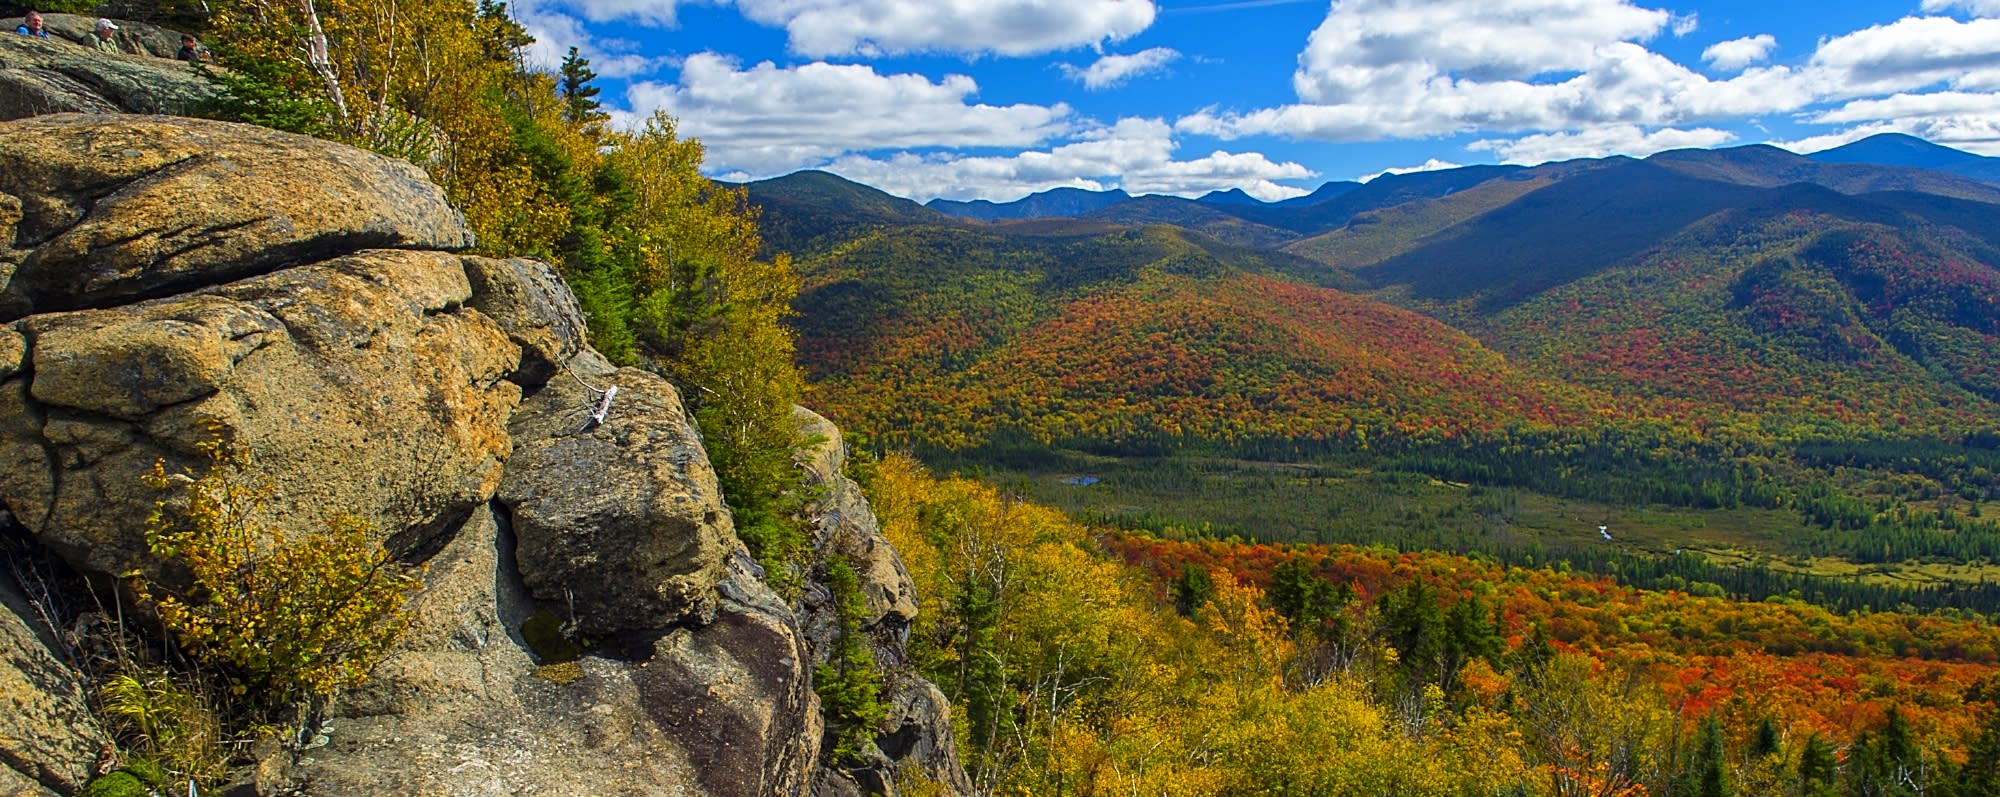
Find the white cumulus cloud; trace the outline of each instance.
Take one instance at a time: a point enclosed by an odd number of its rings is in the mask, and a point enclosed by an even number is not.
[[[677,8],[687,0],[513,0],[508,6],[516,15],[566,12],[596,22],[624,19],[651,25],[670,26],[678,23]]]
[[[1382,171],[1356,178],[1356,182],[1367,183],[1384,176],[1407,174],[1461,168],[1462,164],[1442,160],[1435,158],[1430,158],[1424,163],[1416,166],[1402,167],[1392,167]]]
[[[678,7],[688,4],[732,5],[747,19],[786,31],[791,52],[810,57],[875,56],[925,52],[1024,56],[1124,40],[1148,28],[1160,11],[1152,0],[820,0],[517,0],[515,7],[548,12],[561,9],[595,22],[627,20],[642,24],[669,27],[678,23]]]
[[[1825,40],[1818,48],[1809,63],[1818,88],[1827,96],[1862,96],[1912,90],[1939,84],[1956,86],[1969,74],[1989,75],[2000,70],[2000,19],[1957,20],[1947,17],[1911,17]]]
[[[1360,141],[1482,134],[1477,147],[1515,163],[1619,153],[1641,155],[1671,147],[1716,145],[1731,140],[1719,123],[1784,113],[1803,123],[1906,130],[1978,152],[2000,145],[2000,111],[1985,99],[2000,90],[2000,17],[2000,0],[1927,0],[1924,11],[1964,10],[1967,16],[1913,16],[1823,38],[1805,64],[1767,65],[1778,41],[1768,33],[1719,43],[1705,49],[1701,61],[1728,77],[1708,77],[1649,48],[1650,42],[1666,33],[1686,34],[1682,17],[1622,0],[1337,0],[1298,57],[1293,104],[1250,109],[1206,108],[1176,120],[1177,131],[1232,140],[1262,135],[1324,141]]]
[[[650,74],[669,64],[669,58],[640,54],[636,43],[597,37],[576,17],[557,11],[544,0],[517,2],[509,6],[514,17],[535,39],[524,51],[529,65],[553,71],[563,62],[569,47],[576,47],[581,55],[589,60],[591,69],[606,78],[625,78]]]
[[[1504,163],[1528,165],[1578,158],[1594,158],[1620,154],[1641,157],[1665,150],[1688,148],[1712,148],[1732,142],[1736,135],[1728,131],[1706,128],[1686,130],[1665,129],[1648,132],[1636,126],[1607,126],[1582,131],[1537,134],[1509,140],[1485,139],[1468,144],[1468,150],[1494,152]]]
[[[1955,8],[1961,9],[1974,16],[1989,17],[2000,17],[2000,0],[1923,0],[1921,7],[1923,11],[1935,13],[1949,11]]]
[[[1067,105],[989,105],[972,102],[978,88],[972,78],[954,74],[935,81],[918,74],[878,74],[870,66],[817,63],[781,68],[766,61],[745,69],[726,56],[705,52],[685,59],[677,83],[638,82],[626,93],[633,117],[642,118],[661,108],[680,120],[680,133],[703,140],[711,171],[768,175],[792,171],[851,151],[896,149],[1035,146],[1070,131],[1072,112]]]
[[[1067,76],[1082,83],[1087,89],[1096,90],[1120,86],[1134,78],[1164,71],[1166,67],[1182,55],[1175,49],[1164,47],[1155,47],[1127,55],[1106,54],[1088,67],[1078,67],[1068,64],[1059,65]]]
[[[1149,0],[837,0],[733,0],[748,19],[787,30],[790,49],[799,54],[819,57],[931,52],[1023,56],[1127,39],[1151,26],[1159,9]]]
[[[887,156],[852,154],[834,160],[824,168],[854,180],[920,201],[941,197],[953,199],[986,198],[1005,202],[1051,188],[1069,186],[1101,191],[1119,187],[1133,194],[1159,193],[1194,197],[1211,191],[1240,187],[1253,196],[1270,201],[1304,194],[1304,190],[1274,182],[1314,177],[1312,170],[1293,162],[1274,162],[1262,154],[1216,151],[1197,159],[1175,159],[1177,144],[1170,126],[1158,119],[1126,118],[1108,127],[1086,131],[1073,141],[1048,148],[994,156],[898,153]]]
[[[1731,72],[1738,71],[1754,63],[1765,61],[1776,44],[1776,38],[1768,33],[1754,36],[1735,39],[1714,44],[1704,50],[1701,55],[1703,61],[1716,69]]]
[[[1618,0],[1445,0],[1419,3],[1402,0],[1342,0],[1311,35],[1293,82],[1302,101],[1328,104],[1381,99],[1386,93],[1422,88],[1439,80],[1487,82],[1584,69],[1596,62],[1595,50],[1602,45],[1653,37],[1671,20],[1667,12],[1640,8]]]
[[[1830,124],[1865,122],[1888,119],[1930,118],[2000,113],[2000,93],[1977,93],[1943,91],[1927,93],[1898,94],[1887,97],[1851,101],[1839,107],[1812,115],[1811,121]]]
[[[1471,132],[1530,132],[1613,126],[1671,127],[1705,117],[1793,110],[1811,97],[1795,70],[1783,67],[1757,68],[1723,81],[1708,78],[1643,46],[1671,26],[1673,15],[1618,0],[1344,0],[1334,5],[1301,54],[1293,82],[1299,103],[1244,112],[1209,109],[1181,118],[1177,124],[1185,132],[1230,138],[1264,134],[1330,141],[1431,137]]]

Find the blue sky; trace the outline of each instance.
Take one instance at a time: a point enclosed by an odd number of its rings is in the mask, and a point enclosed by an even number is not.
[[[1305,193],[1327,181],[1364,179],[1386,172],[1482,163],[1521,163],[1757,143],[1813,152],[1877,132],[1904,132],[1981,154],[2000,155],[2000,0],[1707,0],[1667,3],[1592,0],[516,0],[509,7],[538,38],[530,58],[551,68],[572,45],[592,59],[606,103],[623,125],[663,111],[707,147],[706,171],[719,178],[744,181],[821,168],[905,197],[1009,200],[1058,186],[1191,196],[1238,187],[1268,201]]]

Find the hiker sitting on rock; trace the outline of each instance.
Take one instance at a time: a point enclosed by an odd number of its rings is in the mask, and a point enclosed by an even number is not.
[[[23,24],[17,27],[16,33],[22,35],[45,39],[49,38],[48,32],[43,26],[43,20],[39,13],[31,10],[26,13]]]
[[[116,53],[123,53],[122,49],[114,39],[114,32],[118,29],[117,25],[107,18],[99,18],[96,23],[95,30],[94,48],[99,52]]]
[[[206,62],[212,60],[212,56],[209,50],[201,45],[195,36],[184,32],[181,36],[181,46],[176,55],[177,60],[192,62]]]

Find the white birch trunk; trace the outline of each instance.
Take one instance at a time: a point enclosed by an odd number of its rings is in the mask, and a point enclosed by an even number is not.
[[[317,15],[314,0],[299,0],[299,5],[308,28],[307,49],[307,59],[310,66],[323,81],[340,120],[343,124],[348,121],[349,115],[339,80],[330,59],[330,45]]]

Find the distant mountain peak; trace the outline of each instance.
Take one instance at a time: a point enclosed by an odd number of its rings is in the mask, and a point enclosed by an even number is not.
[[[1929,169],[1948,172],[1988,182],[2000,183],[2000,158],[1987,157],[1941,145],[1917,137],[1899,133],[1881,133],[1837,147],[1809,154],[1807,158],[1824,163],[1864,164]]]
[[[1889,165],[1912,165],[1930,168],[1945,164],[1986,160],[1983,157],[1902,133],[1880,133],[1834,148],[1812,153],[1808,157],[1825,162],[1853,162]]]
[[[1212,191],[1200,197],[1195,201],[1206,204],[1247,205],[1262,205],[1266,203],[1250,195],[1241,188],[1232,188],[1225,191]]]
[[[1122,189],[1099,191],[1075,187],[1058,187],[1033,194],[1011,202],[997,203],[983,199],[966,201],[938,198],[926,203],[926,207],[949,215],[986,221],[1013,220],[1062,216],[1077,216],[1132,198]]]

